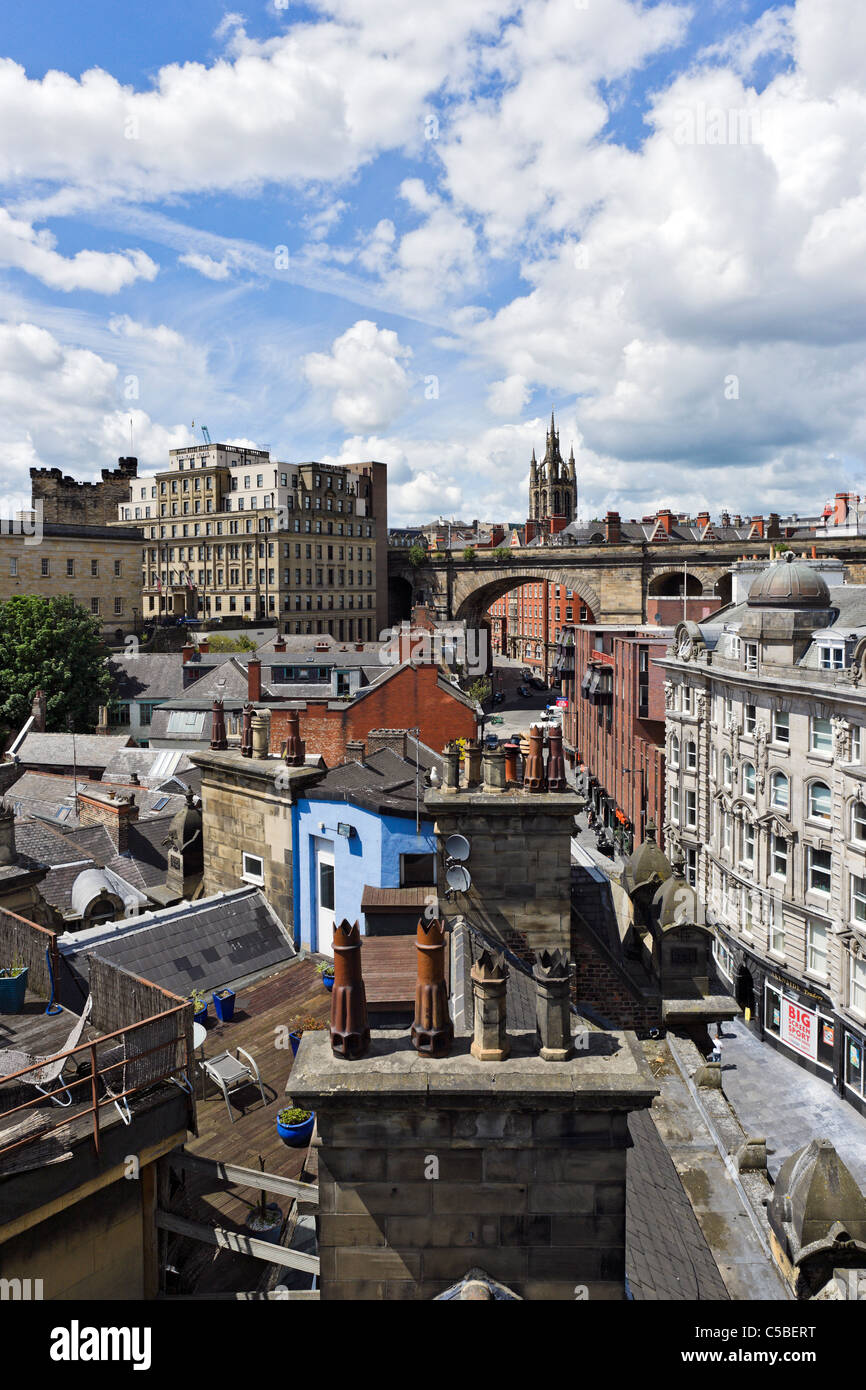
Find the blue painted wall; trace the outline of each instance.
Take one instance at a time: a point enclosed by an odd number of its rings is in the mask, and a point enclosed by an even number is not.
[[[335,921],[359,921],[362,932],[366,929],[360,907],[364,886],[400,887],[400,858],[402,854],[435,853],[436,845],[433,822],[422,817],[418,834],[414,817],[384,816],[337,801],[311,801],[302,797],[293,808],[293,854],[295,885],[294,937],[296,945],[317,950],[316,928],[318,913],[316,870],[317,840],[327,841],[334,855],[335,903]],[[355,831],[350,839],[337,833],[337,823],[352,825]]]

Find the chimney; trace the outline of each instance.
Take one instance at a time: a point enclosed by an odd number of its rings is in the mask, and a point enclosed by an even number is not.
[[[671,509],[664,509],[657,512],[656,520],[661,523],[662,527],[667,534],[670,534],[673,520]]]
[[[305,742],[300,737],[300,720],[299,711],[295,709],[288,712],[287,721],[287,735],[285,751],[285,763],[289,766],[303,766],[305,762]]]
[[[108,705],[100,705],[98,723],[95,732],[99,735],[108,735],[110,731],[108,709]]]
[[[249,701],[255,704],[261,701],[261,661],[257,658],[251,658],[248,663],[247,671],[248,681],[248,697]]]
[[[621,525],[619,512],[614,511],[608,511],[605,520],[605,541],[612,543],[621,541]]]
[[[752,517],[752,526],[759,537],[764,538],[764,519],[761,515]]]
[[[351,1061],[362,1056],[369,1050],[370,1038],[365,989],[362,974],[361,958],[362,942],[357,921],[352,925],[345,919],[333,930],[334,982],[332,990],[330,1025],[330,1041],[333,1053]]]
[[[0,867],[14,866],[17,862],[17,857],[15,841],[15,822],[13,806],[0,799]]]
[[[207,637],[203,637],[199,641],[198,650],[200,654],[209,654],[209,640]]]
[[[766,537],[775,539],[781,537],[780,519],[779,514],[771,512],[768,518],[766,533]]]
[[[485,948],[470,969],[474,1008],[474,1034],[470,1049],[471,1055],[483,1062],[499,1062],[508,1058],[511,1048],[506,1026],[507,967],[503,953]]]
[[[365,758],[365,745],[364,740],[360,739],[347,740],[345,748],[346,756],[347,761],[354,761],[363,765]]]
[[[545,950],[541,952],[533,968],[533,975],[536,986],[536,1006],[537,1034],[540,1045],[540,1055],[543,1060],[566,1061],[572,1054],[570,999],[570,980],[568,959],[561,950],[557,949],[552,952]]]
[[[282,653],[286,651],[286,643],[284,635],[280,632],[278,632],[274,640],[274,653]]]
[[[212,750],[224,750],[228,747],[227,740],[223,700],[214,698],[212,705],[212,729],[210,746]]]
[[[703,511],[697,514],[695,525],[702,530],[708,526],[710,521],[710,515],[708,511]]]
[[[411,1031],[412,1044],[419,1053],[434,1057],[444,1057],[450,1052],[454,1035],[453,1023],[449,1014],[447,988],[445,980],[445,935],[440,922],[435,919],[429,921],[422,919],[418,921],[416,942],[417,956],[417,972],[415,1006],[415,1015]]]
[[[182,659],[182,664],[186,665],[192,660],[194,652],[194,648],[193,644],[188,642],[183,645],[181,649]]]
[[[367,751],[368,757],[383,748],[389,747],[402,758],[407,758],[407,749],[408,731],[400,729],[375,729],[369,731],[367,737]]]
[[[90,792],[78,794],[78,818],[81,826],[96,825],[104,826],[118,854],[126,854],[128,847],[128,830],[130,825],[138,822],[139,808],[132,793],[127,797],[118,797],[109,791],[105,793]]]

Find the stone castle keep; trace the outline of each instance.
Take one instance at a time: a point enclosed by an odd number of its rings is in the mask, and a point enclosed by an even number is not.
[[[129,500],[129,483],[137,477],[138,461],[136,457],[120,457],[116,470],[102,469],[100,482],[79,482],[55,468],[50,469],[30,468],[33,505],[41,502],[43,522],[70,525],[107,525],[117,521],[119,505]]]

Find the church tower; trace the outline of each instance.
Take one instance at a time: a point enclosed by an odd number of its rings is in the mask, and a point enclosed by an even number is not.
[[[576,465],[572,446],[567,464],[562,458],[559,437],[552,410],[550,428],[547,433],[545,454],[541,463],[537,462],[534,448],[530,465],[529,506],[526,542],[538,536],[551,536],[563,530],[576,517],[577,499]]]

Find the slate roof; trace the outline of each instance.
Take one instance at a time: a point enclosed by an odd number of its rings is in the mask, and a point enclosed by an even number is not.
[[[364,763],[350,761],[331,769],[323,780],[306,793],[310,801],[345,802],[376,812],[414,816],[416,807],[416,753],[417,749],[423,816],[424,773],[435,766],[441,776],[442,766],[441,757],[419,741],[407,736],[407,759],[403,758],[391,748],[385,747],[367,756]]]
[[[73,808],[73,777],[65,775],[26,771],[16,780],[5,794],[6,803],[12,806],[17,816],[26,817],[37,816],[56,824],[61,828],[76,828],[81,823]],[[179,787],[166,791],[112,781],[111,788],[135,795],[140,817],[146,821],[156,816],[173,814],[184,805],[184,794]],[[106,782],[92,782],[79,776],[77,780],[78,792],[84,794],[106,795]],[[67,815],[57,818],[60,810],[68,811]],[[163,805],[159,804],[166,795],[170,799]]]
[[[89,978],[89,957],[94,954],[185,998],[194,988],[203,993],[224,986],[236,987],[252,977],[284,966],[296,953],[294,945],[260,890],[251,886],[237,890],[102,926],[59,939],[60,952],[77,977]]]
[[[160,700],[182,692],[184,687],[183,660],[180,652],[151,653],[140,652],[131,656],[116,655],[109,658],[107,663],[114,683],[114,693],[116,698],[124,700]]]
[[[131,774],[135,773],[143,785],[155,788],[165,779],[163,775],[154,776],[152,770],[161,761],[165,762],[167,751],[162,749],[136,747],[120,750],[107,764],[103,776],[103,782],[120,782],[129,783]],[[193,771],[193,765],[183,750],[178,750],[175,755],[178,759],[172,770],[172,775],[181,775],[187,771]]]
[[[73,765],[73,735],[66,733],[29,733],[14,750],[21,764],[41,765],[46,768]],[[114,755],[123,748],[136,746],[129,735],[82,735],[74,735],[74,760],[79,768],[105,768]]]

